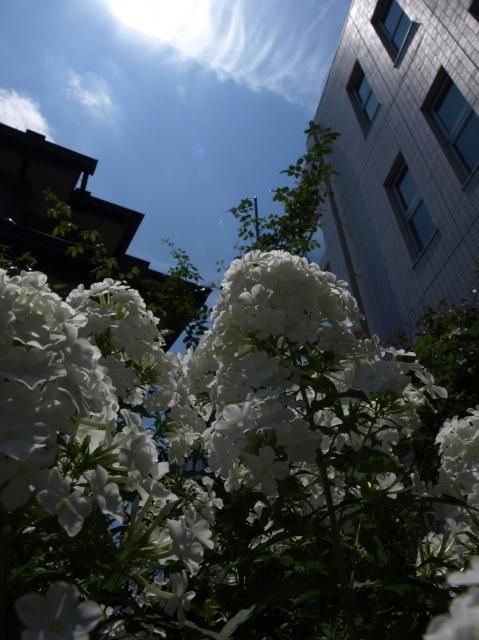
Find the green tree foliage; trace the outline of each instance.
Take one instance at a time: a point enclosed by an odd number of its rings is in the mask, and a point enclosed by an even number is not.
[[[10,275],[16,274],[22,270],[30,270],[34,268],[37,262],[35,257],[30,252],[26,252],[20,255],[17,254],[10,245],[0,244],[0,268],[6,269]]]
[[[73,257],[84,256],[88,258],[91,266],[90,272],[93,281],[109,277],[130,281],[141,272],[138,267],[133,267],[127,274],[121,271],[117,259],[109,254],[99,231],[95,229],[83,229],[73,221],[71,208],[60,200],[52,191],[48,190],[43,193],[49,207],[48,214],[50,218],[56,222],[52,235],[69,241],[69,245],[66,250],[66,255]]]
[[[160,320],[160,325],[167,335],[170,329],[168,325],[173,317],[175,326],[185,327],[184,343],[187,348],[197,343],[201,334],[205,331],[208,308],[206,304],[198,305],[197,289],[204,280],[186,252],[167,239],[163,242],[169,247],[174,263],[162,281],[150,278],[136,266],[126,273],[121,270],[117,259],[108,253],[100,233],[96,230],[85,230],[72,222],[72,213],[69,206],[61,202],[52,193],[47,193],[47,198],[50,204],[49,215],[58,222],[52,234],[75,241],[66,252],[73,257],[89,254],[92,267],[91,272],[94,280],[110,277],[127,282],[138,290],[147,303],[148,307]]]
[[[51,234],[68,242],[65,252],[70,258],[84,260],[89,264],[88,282],[110,278],[127,282],[138,290],[154,315],[158,317],[165,336],[177,327],[185,327],[184,343],[188,347],[196,344],[201,334],[205,331],[208,308],[206,304],[201,304],[199,300],[209,287],[203,285],[202,277],[185,251],[176,247],[171,241],[164,241],[169,247],[174,263],[163,280],[151,278],[136,265],[127,271],[123,270],[117,258],[109,254],[100,232],[95,229],[84,229],[74,221],[71,207],[62,201],[51,190],[45,190],[44,197],[49,206],[48,215],[56,223]],[[30,270],[36,267],[37,259],[30,252],[18,256],[12,247],[0,243],[0,268],[5,268],[11,273],[17,273],[23,269]],[[68,292],[76,283],[57,281],[50,274],[49,279],[54,289],[60,294]]]
[[[414,339],[413,346],[421,363],[433,374],[437,383],[447,388],[449,393],[444,409],[447,415],[464,414],[466,410],[479,404],[479,388],[477,382],[479,378],[479,309],[469,304],[451,305],[442,300],[437,310],[429,309],[420,321],[421,333]]]
[[[329,182],[333,172],[332,166],[326,160],[338,135],[329,129],[322,129],[317,125],[313,123],[304,132],[313,143],[309,150],[281,173],[293,180],[293,186],[285,186],[274,189],[274,201],[282,205],[283,213],[257,217],[254,210],[254,202],[248,198],[243,198],[237,207],[229,210],[239,223],[239,242],[235,247],[242,253],[256,249],[265,251],[279,249],[303,256],[320,245],[314,237],[318,229],[321,215],[321,206],[329,195]]]
[[[415,352],[418,359],[434,377],[435,383],[447,389],[447,398],[437,398],[433,406],[424,406],[421,411],[421,425],[417,432],[414,444],[415,454],[418,460],[418,465],[425,480],[432,481],[436,479],[438,466],[437,447],[434,440],[444,421],[455,416],[464,417],[470,409],[479,405],[479,389],[477,383],[479,379],[479,309],[472,300],[465,300],[459,305],[450,304],[443,300],[439,302],[437,309],[430,308],[418,321],[419,332],[411,341],[404,337],[400,341],[402,346]]]

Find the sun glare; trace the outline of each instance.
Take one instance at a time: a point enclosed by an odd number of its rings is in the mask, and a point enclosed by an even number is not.
[[[135,30],[146,36],[172,46],[186,55],[194,56],[209,43],[212,31],[211,10],[211,2],[207,0],[107,0],[107,5],[114,16],[127,27]]]

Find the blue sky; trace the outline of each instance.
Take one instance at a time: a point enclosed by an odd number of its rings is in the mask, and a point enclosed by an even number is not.
[[[304,130],[314,113],[350,3],[344,0],[0,0],[0,121],[15,127],[40,131],[57,143],[100,160],[88,188],[97,196],[145,213],[145,218],[128,252],[151,262],[151,267],[165,272],[172,262],[161,238],[168,238],[187,251],[207,282],[217,278],[216,260],[230,261],[235,254],[236,223],[227,211],[245,197],[258,196],[261,215],[277,210],[270,200],[270,189],[285,183],[279,172],[304,152]]]

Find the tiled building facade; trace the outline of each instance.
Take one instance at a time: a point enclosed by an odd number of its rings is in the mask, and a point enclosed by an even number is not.
[[[351,283],[366,316],[369,330],[386,340],[396,329],[412,334],[417,319],[427,308],[436,306],[440,298],[456,303],[466,297],[477,284],[476,263],[479,252],[479,0],[352,0],[350,11],[315,118],[316,123],[340,133],[331,161],[337,173],[332,184],[332,196],[322,221],[326,244],[325,266]]]

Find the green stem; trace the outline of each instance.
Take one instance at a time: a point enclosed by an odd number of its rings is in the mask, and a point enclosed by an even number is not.
[[[356,631],[353,617],[351,614],[352,602],[351,594],[346,576],[344,557],[341,541],[341,533],[338,523],[325,461],[321,448],[317,449],[317,462],[320,473],[321,483],[323,487],[326,503],[327,511],[331,527],[333,550],[337,572],[338,581],[340,586],[341,596],[342,601],[345,612],[350,638],[352,640],[356,639]],[[315,429],[314,419],[311,410],[305,389],[301,387],[301,394],[307,410],[306,416],[311,428]]]

